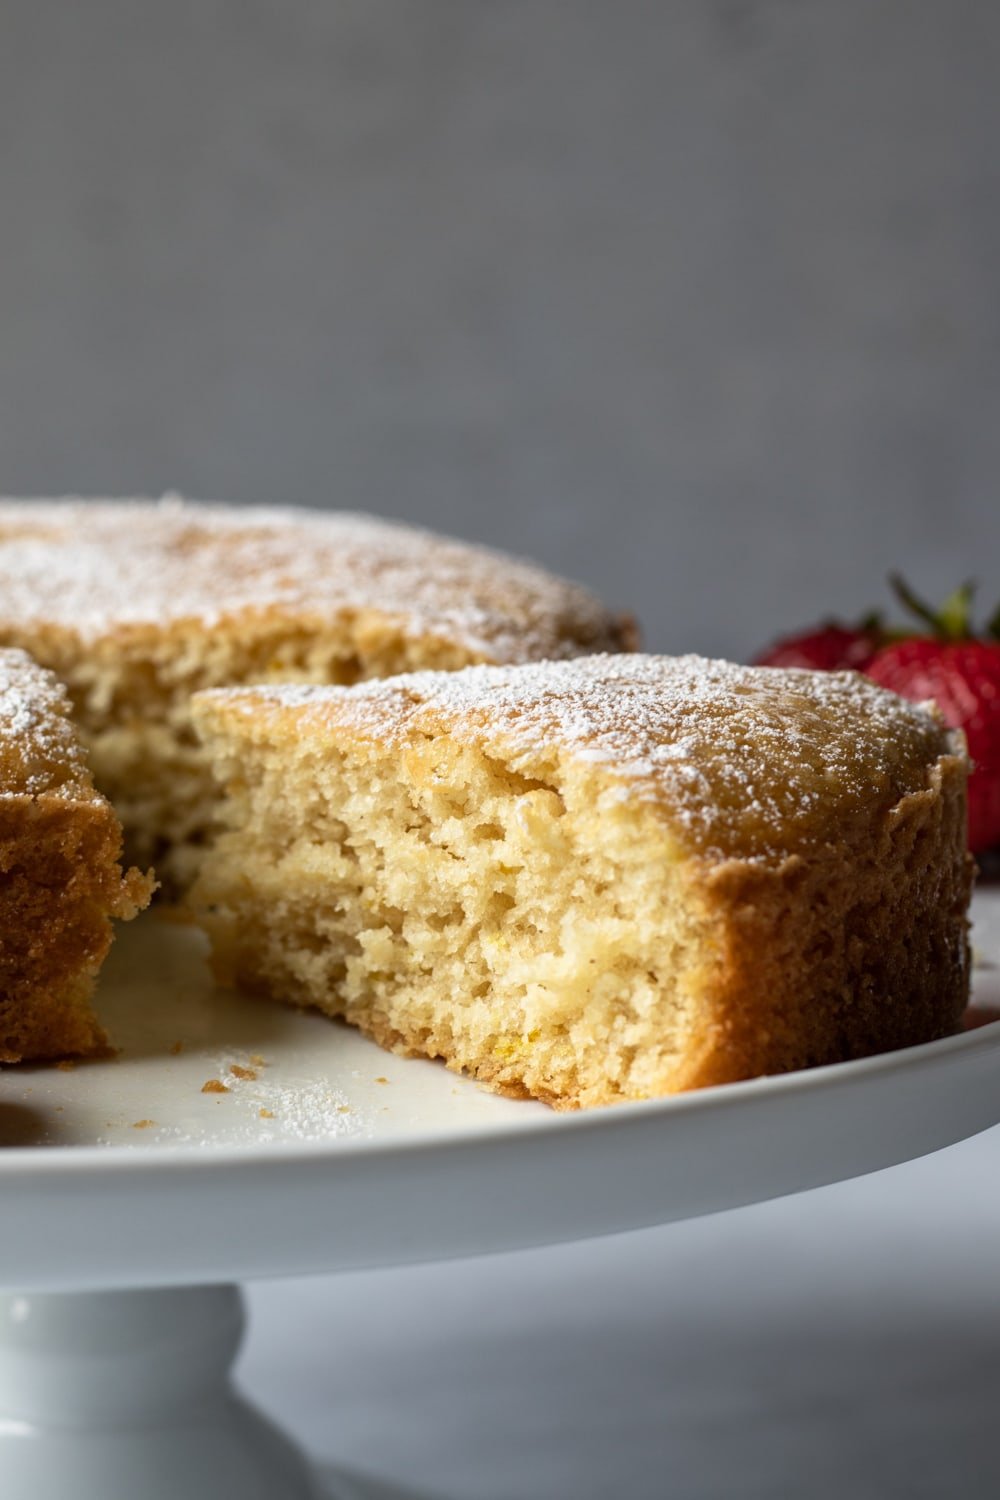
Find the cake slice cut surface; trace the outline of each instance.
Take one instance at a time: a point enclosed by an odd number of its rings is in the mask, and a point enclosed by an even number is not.
[[[192,900],[210,933],[221,978],[351,1021],[394,1050],[436,1057],[507,1093],[536,1096],[560,1107],[613,1103],[865,1055],[942,1036],[956,1029],[967,998],[970,864],[965,850],[965,746],[929,709],[906,703],[855,675],[760,670],[694,658],[600,656],[569,662],[416,674],[350,688],[271,687],[199,694],[193,711],[226,792],[226,830],[208,855]]]
[[[94,981],[112,940],[112,918],[129,918],[147,904],[154,883],[134,869],[124,876],[119,862],[123,832],[109,803],[95,791],[64,690],[55,677],[19,650],[0,650],[0,1062],[88,1055],[103,1050],[107,1041],[90,1005]]]

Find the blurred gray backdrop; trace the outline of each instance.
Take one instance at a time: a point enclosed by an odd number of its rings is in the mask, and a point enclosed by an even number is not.
[[[15,493],[155,493],[172,486],[198,496],[368,508],[535,555],[640,612],[652,647],[745,654],[779,627],[878,600],[887,568],[902,565],[931,593],[972,572],[1000,596],[1000,7],[992,0],[203,0],[0,0],[0,488]]]

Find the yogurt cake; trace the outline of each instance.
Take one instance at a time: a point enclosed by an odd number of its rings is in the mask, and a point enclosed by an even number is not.
[[[108,801],[95,791],[64,690],[55,678],[17,650],[0,650],[0,1063],[92,1054],[103,1049],[107,1040],[89,1005],[95,978],[112,940],[112,918],[128,919],[148,903],[154,882],[134,869],[123,875],[120,860],[123,832]]]
[[[856,675],[758,669],[694,658],[604,655],[582,660],[411,674],[350,687],[268,686],[199,694],[193,712],[224,793],[224,832],[207,854],[191,900],[212,940],[221,979],[345,1019],[395,1051],[438,1058],[507,1094],[535,1096],[561,1108],[609,1104],[843,1060],[939,1038],[958,1028],[970,982],[967,916],[972,870],[965,839],[967,760],[962,736],[947,729],[933,708],[907,703]]]
[[[260,510],[189,504],[172,497],[162,502],[0,501],[0,645],[23,647],[67,685],[97,785],[112,801],[124,824],[130,857],[144,865],[154,861],[159,878],[176,894],[187,885],[213,821],[213,784],[190,722],[189,700],[198,688],[263,681],[350,683],[419,668],[455,669],[473,663],[519,662],[634,646],[633,624],[608,612],[582,588],[503,555],[363,516],[300,510]]]

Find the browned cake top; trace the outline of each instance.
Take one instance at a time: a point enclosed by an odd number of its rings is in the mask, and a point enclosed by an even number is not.
[[[251,509],[187,503],[171,496],[162,501],[0,501],[0,630],[39,626],[64,627],[87,641],[107,636],[129,626],[158,626],[192,618],[210,627],[249,611],[289,610],[326,621],[340,612],[375,610],[400,619],[411,633],[448,639],[489,660],[514,661],[571,655],[582,649],[613,649],[627,644],[627,631],[586,590],[504,555],[361,515],[300,510]]]
[[[48,793],[77,797],[94,795],[83,751],[70,718],[70,705],[62,685],[52,673],[37,666],[23,650],[0,650],[0,796]]]
[[[546,759],[586,764],[626,795],[665,809],[681,844],[691,850],[750,858],[770,858],[820,842],[841,840],[850,822],[892,808],[904,795],[926,788],[930,771],[943,756],[966,757],[961,737],[947,730],[932,707],[908,703],[853,673],[819,673],[748,667],[693,657],[603,656],[514,667],[472,667],[456,673],[416,673],[350,688],[284,686],[223,690],[196,699],[208,723],[252,734],[255,724],[270,738],[288,732],[402,743],[419,735],[448,734],[502,755],[527,774],[535,774]]]

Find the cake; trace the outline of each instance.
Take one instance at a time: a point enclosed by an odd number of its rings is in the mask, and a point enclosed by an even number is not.
[[[625,648],[634,643],[631,622],[612,615],[583,589],[500,554],[362,516],[299,510],[253,510],[189,504],[172,497],[162,502],[0,501],[0,646],[24,647],[66,683],[98,787],[110,798],[124,823],[129,857],[144,865],[153,862],[161,879],[175,894],[187,885],[212,824],[214,797],[211,779],[191,726],[188,704],[193,691],[213,686],[272,680],[347,683],[419,668],[452,669],[478,662],[501,663]]]
[[[94,1054],[105,1046],[105,1038],[89,1003],[95,979],[112,939],[112,918],[127,919],[148,903],[153,883],[134,869],[124,876],[119,862],[123,840],[120,824],[107,800],[95,791],[62,685],[20,650],[0,650],[0,1062]]]
[[[966,918],[972,870],[965,846],[966,749],[932,707],[909,704],[858,676],[749,668],[692,657],[602,655],[574,661],[418,673],[349,687],[267,686],[199,694],[193,712],[224,793],[222,833],[206,857],[191,900],[210,936],[220,979],[349,1021],[393,1051],[438,1058],[506,1094],[537,1097],[561,1108],[610,1104],[843,1060],[939,1038],[957,1029],[970,976]]]

